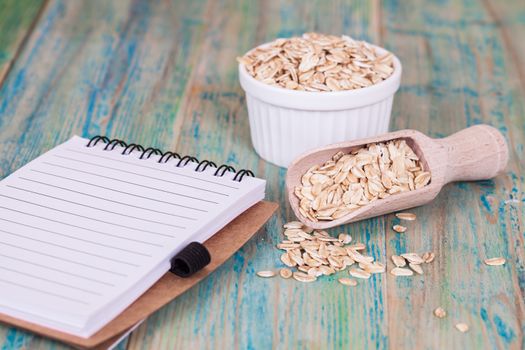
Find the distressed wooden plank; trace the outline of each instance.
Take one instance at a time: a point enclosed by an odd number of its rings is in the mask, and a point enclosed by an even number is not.
[[[45,13],[0,91],[2,101],[8,101],[0,112],[0,144],[5,153],[0,162],[1,174],[6,174],[40,153],[76,133],[87,136],[101,133],[142,143],[165,147],[176,138],[180,97],[193,64],[193,58],[188,50],[191,43],[197,39],[203,24],[195,16],[203,9],[197,1],[185,4],[162,2],[63,2],[50,2]],[[19,153],[23,144],[24,154]]]
[[[508,77],[512,80],[518,80],[514,84],[520,87],[521,92],[525,91],[525,42],[519,39],[515,34],[525,32],[525,9],[522,3],[518,1],[510,1],[502,3],[492,0],[483,0],[481,3],[488,15],[498,26],[498,38],[506,53],[509,64],[513,68],[515,75]]]
[[[37,19],[39,11],[44,5],[44,0],[5,0],[0,3],[0,82],[2,82],[12,63],[20,49],[24,39],[30,32],[33,24]]]
[[[415,3],[373,2],[232,1],[204,1],[168,2],[69,2],[51,1],[0,90],[0,171],[1,177],[75,132],[87,136],[100,132],[124,138],[251,168],[268,179],[268,198],[281,202],[281,215],[269,223],[268,230],[249,243],[215,274],[149,319],[129,338],[128,349],[215,348],[402,348],[523,348],[524,312],[523,190],[524,86],[522,72],[523,42],[509,33],[524,33],[525,17],[518,1],[505,2],[505,6],[494,6],[495,1],[457,3],[424,1]],[[235,57],[257,44],[281,36],[295,35],[310,30],[344,33],[384,44],[400,56],[404,65],[404,83],[394,105],[393,129],[412,127],[439,137],[475,123],[488,122],[501,129],[509,139],[512,155],[509,174],[492,181],[448,186],[433,204],[415,210],[419,218],[402,237],[387,229],[395,221],[392,216],[365,221],[334,230],[348,232],[358,241],[365,241],[378,260],[401,250],[434,250],[439,254],[424,279],[400,280],[380,275],[348,291],[331,278],[310,286],[282,280],[263,280],[253,277],[256,270],[277,266],[279,253],[272,247],[279,241],[280,225],[292,216],[284,196],[284,171],[260,161],[251,148],[243,95],[237,83]],[[0,328],[0,343],[6,349],[32,348],[59,349],[67,347],[6,327]],[[488,268],[481,263],[485,256],[505,255],[509,260],[508,266]],[[449,310],[449,318],[438,322],[430,313],[439,303]],[[469,323],[472,331],[462,335],[453,328],[455,320]]]
[[[389,256],[407,251],[436,251],[436,261],[425,269],[426,276],[407,279],[389,277],[387,293],[389,334],[389,347],[394,348],[482,348],[521,349],[524,343],[523,243],[523,153],[525,117],[523,113],[523,91],[512,53],[504,44],[500,24],[486,9],[482,2],[443,2],[423,1],[414,10],[412,4],[387,2],[382,10],[382,41],[400,57],[404,66],[403,84],[395,102],[393,128],[415,128],[436,136],[448,135],[464,127],[479,123],[489,123],[499,128],[507,137],[511,151],[510,172],[493,180],[473,183],[460,183],[447,186],[433,203],[415,210],[418,219],[403,236],[387,230],[387,252]],[[498,268],[484,266],[483,258],[504,255],[509,264]],[[432,310],[440,304],[448,311],[449,316],[441,321],[432,315]],[[459,322],[469,323],[470,332],[463,334],[454,329],[454,325]],[[504,20],[523,24],[525,17],[515,14]],[[388,227],[398,222],[392,214],[388,219]]]
[[[265,280],[255,277],[256,270],[280,267],[279,253],[274,246],[282,238],[280,228],[284,221],[293,217],[285,196],[284,185],[285,171],[260,160],[253,150],[249,136],[249,128],[243,93],[238,83],[236,57],[252,47],[280,36],[298,35],[310,30],[339,33],[348,33],[368,40],[376,34],[372,25],[373,8],[368,1],[341,2],[265,1],[222,1],[209,3],[206,31],[203,35],[203,50],[206,54],[199,58],[185,94],[185,118],[177,148],[187,154],[197,152],[199,157],[229,162],[236,166],[254,169],[258,175],[267,179],[268,198],[281,203],[281,215],[271,221],[266,232],[252,240],[219,270],[196,287],[153,316],[131,336],[128,349],[156,348],[161,349],[186,348],[349,348],[387,348],[385,292],[385,276],[376,276],[351,290],[340,285],[334,277],[325,278],[311,286],[294,281],[277,279]],[[382,217],[333,230],[350,232],[355,240],[367,243],[372,254],[381,261],[385,260],[384,223]]]
[[[99,133],[165,148],[176,141],[182,117],[179,113],[182,93],[187,87],[186,82],[194,66],[195,55],[200,55],[197,44],[204,24],[201,14],[206,9],[203,1],[119,1],[50,1],[0,89],[0,176],[3,177],[41,153],[75,134],[89,137]],[[66,347],[12,328],[0,327],[0,342],[6,349],[61,349]]]

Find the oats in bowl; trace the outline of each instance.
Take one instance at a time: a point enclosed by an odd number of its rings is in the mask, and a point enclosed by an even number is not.
[[[278,39],[270,43],[257,47],[238,59],[252,77],[264,83],[271,85],[293,90],[319,92],[324,92],[359,89],[379,83],[391,76],[394,71],[393,56],[390,52],[380,52],[373,46],[363,41],[357,41],[345,35],[341,36],[327,35],[316,33],[307,33],[300,37],[294,37],[286,39]]]
[[[402,66],[398,58],[387,50],[372,44],[354,40],[347,36],[340,37],[310,33],[297,38],[280,39],[258,46],[239,59],[238,71],[240,85],[245,92],[252,142],[255,149],[262,158],[279,166],[286,167],[299,155],[310,149],[329,144],[373,136],[387,132],[395,93],[400,86]]]

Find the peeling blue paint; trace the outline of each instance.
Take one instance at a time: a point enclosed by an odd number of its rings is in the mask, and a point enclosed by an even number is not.
[[[510,327],[506,325],[505,321],[501,319],[498,315],[493,316],[493,320],[499,335],[504,339],[506,343],[510,343],[515,337],[516,336],[514,332]]]

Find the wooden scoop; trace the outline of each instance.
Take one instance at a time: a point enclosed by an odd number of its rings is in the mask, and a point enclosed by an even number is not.
[[[324,229],[376,216],[426,204],[435,198],[443,186],[453,181],[468,181],[489,179],[504,171],[508,161],[508,149],[503,135],[496,129],[487,125],[477,125],[460,131],[448,137],[441,139],[433,139],[415,130],[403,130],[364,139],[330,145],[312,150],[295,159],[288,169],[286,179],[286,185],[290,203],[297,218],[305,224],[316,229]],[[299,213],[299,200],[294,193],[294,187],[301,185],[301,177],[311,166],[323,164],[339,151],[346,153],[371,143],[385,142],[396,139],[404,139],[419,157],[424,170],[431,172],[431,180],[429,184],[419,189],[395,194],[383,199],[379,199],[355,210],[343,217],[332,221],[322,221],[314,222]]]

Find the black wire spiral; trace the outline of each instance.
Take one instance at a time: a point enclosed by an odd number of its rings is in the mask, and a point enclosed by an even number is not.
[[[203,172],[209,167],[217,168],[213,175],[219,177],[224,176],[227,172],[231,172],[235,173],[233,180],[234,181],[240,182],[245,176],[254,177],[254,173],[250,170],[244,169],[237,171],[231,166],[225,164],[218,166],[214,162],[207,160],[200,161],[195,157],[186,155],[182,156],[175,152],[163,152],[159,149],[151,147],[146,148],[141,145],[133,143],[129,144],[122,140],[118,139],[109,139],[108,137],[99,135],[91,138],[86,147],[95,147],[100,141],[105,145],[103,150],[108,151],[112,151],[118,146],[124,147],[121,153],[123,155],[128,155],[137,150],[142,152],[139,158],[144,160],[149,158],[154,155],[160,156],[158,163],[166,163],[173,158],[177,160],[176,167],[183,167],[189,164],[190,162],[198,164],[195,169],[196,172]]]

